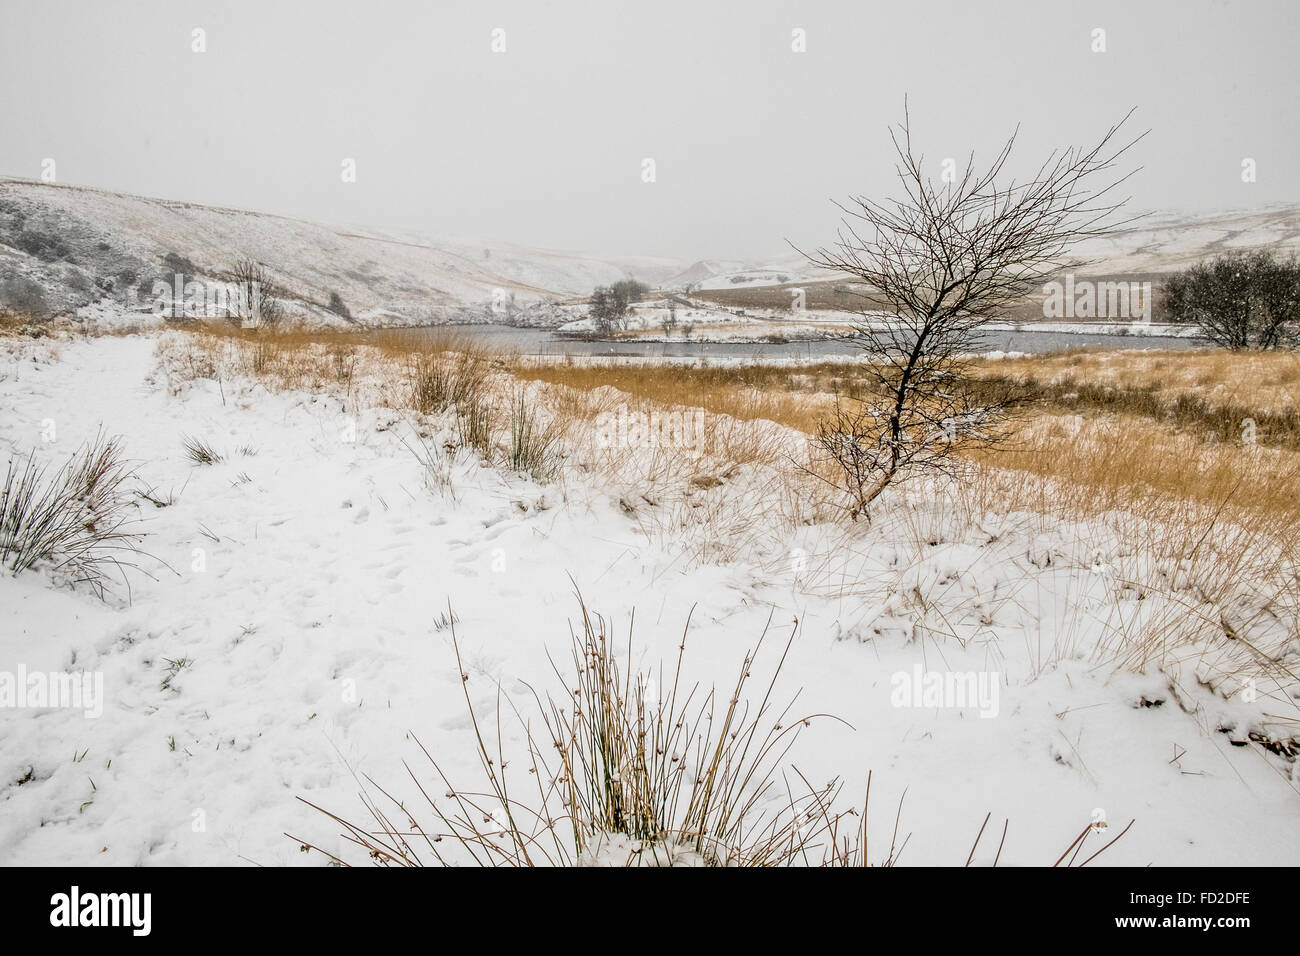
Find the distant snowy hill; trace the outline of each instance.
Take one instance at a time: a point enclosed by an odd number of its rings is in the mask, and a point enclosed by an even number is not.
[[[1300,252],[1300,205],[1279,205],[1259,209],[1198,214],[1152,213],[1107,239],[1090,242],[1079,249],[1080,255],[1103,260],[1107,272],[1164,272],[1182,269],[1206,257],[1238,249],[1270,248],[1282,255]]]
[[[1155,273],[1180,270],[1205,257],[1236,249],[1269,247],[1282,254],[1300,251],[1300,206],[1286,205],[1253,210],[1190,214],[1160,212],[1148,214],[1105,239],[1082,244],[1074,250],[1077,259],[1090,261],[1089,272],[1100,274]],[[836,273],[815,268],[797,254],[789,252],[782,256],[760,262],[701,260],[671,278],[669,285],[700,290],[718,290],[838,279]]]
[[[147,308],[155,279],[171,282],[176,271],[202,280],[220,280],[240,257],[258,260],[288,292],[291,310],[323,321],[348,322],[326,308],[336,292],[356,324],[420,324],[474,319],[503,320],[539,303],[589,294],[593,286],[631,277],[656,285],[681,270],[683,262],[647,257],[601,257],[536,249],[503,243],[439,239],[403,231],[325,225],[289,217],[22,180],[0,179],[0,305],[20,306],[33,297],[43,298],[46,311],[69,312],[97,304],[105,310],[130,308],[132,288],[139,308]]]
[[[107,315],[150,310],[155,281],[172,284],[177,274],[204,282],[220,282],[243,256],[257,260],[284,289],[288,312],[321,322],[370,326],[475,321],[554,326],[572,318],[553,303],[588,295],[594,286],[632,277],[656,287],[681,290],[728,289],[836,279],[836,274],[813,268],[790,249],[768,260],[702,260],[692,263],[666,258],[587,255],[498,243],[439,238],[402,230],[328,225],[284,216],[123,194],[88,188],[0,178],[0,310]],[[1157,214],[1077,252],[1104,264],[1098,271],[1148,273],[1181,268],[1205,256],[1235,248],[1270,247],[1285,252],[1300,250],[1300,206],[1196,216]],[[344,308],[331,312],[329,302],[336,295]]]

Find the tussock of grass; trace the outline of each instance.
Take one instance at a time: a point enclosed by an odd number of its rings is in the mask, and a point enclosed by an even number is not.
[[[444,411],[452,404],[454,388],[453,369],[451,363],[423,354],[417,354],[411,358],[411,404],[416,411],[422,414],[427,414]]]
[[[471,449],[485,460],[490,460],[494,450],[494,440],[495,415],[491,404],[485,397],[477,396],[471,400],[462,401],[456,408],[456,419],[458,440],[461,446]]]
[[[555,666],[560,695],[533,695],[536,717],[513,712],[524,737],[523,754],[508,754],[499,715],[493,740],[472,703],[468,674],[455,633],[457,620],[450,612],[440,620],[450,629],[484,788],[461,790],[416,738],[435,779],[424,782],[413,768],[407,768],[419,799],[402,801],[367,777],[380,796],[361,795],[371,821],[364,826],[298,798],[342,827],[341,838],[378,866],[790,866],[869,867],[870,772],[862,808],[837,809],[843,789],[838,778],[816,786],[786,759],[803,730],[826,715],[791,716],[792,704],[776,705],[774,688],[796,634],[793,630],[755,701],[745,697],[755,662],[769,633],[766,627],[739,667],[734,685],[724,692],[688,684],[682,675],[689,619],[674,664],[652,676],[631,670],[631,630],[621,665],[609,621],[590,611],[578,594],[582,631],[572,636],[568,673]],[[1096,828],[1089,825],[1058,857],[1055,865],[1087,865],[1129,831],[1130,825],[1088,856],[1081,856]],[[899,838],[900,802],[887,852],[878,866],[896,866],[910,837]],[[350,865],[347,859],[293,836],[304,850],[321,852],[336,864]],[[966,859],[970,865],[992,814],[988,814]]]
[[[560,438],[554,427],[541,421],[535,408],[531,405],[526,390],[521,387],[516,390],[511,398],[509,421],[510,433],[509,437],[508,458],[511,468],[519,472],[527,472],[540,482],[550,478],[559,466]]]
[[[187,458],[196,465],[212,465],[222,462],[225,458],[211,444],[201,439],[191,436],[184,436],[183,444]]]
[[[472,703],[452,617],[450,627],[486,790],[462,791],[443,772],[436,759],[420,745],[436,777],[436,784],[425,785],[410,771],[431,815],[428,825],[381,789],[385,804],[366,800],[375,828],[363,828],[322,810],[345,828],[343,836],[381,866],[455,865],[464,861],[486,866],[586,865],[690,865],[727,866],[832,865],[838,858],[842,820],[856,811],[832,811],[840,781],[790,790],[773,802],[783,762],[801,731],[818,715],[791,718],[790,705],[778,709],[772,700],[775,683],[794,635],[789,640],[757,704],[752,709],[743,696],[767,629],[742,663],[734,686],[727,694],[684,684],[682,675],[685,635],[672,674],[658,673],[660,683],[617,663],[608,622],[589,611],[578,595],[583,631],[572,639],[570,672],[555,671],[563,691],[559,696],[534,697],[541,726],[518,715],[528,753],[511,760],[505,753],[498,719],[498,739],[490,744]],[[527,768],[508,775],[506,766],[517,761]],[[511,781],[523,781],[527,794],[518,793]],[[451,853],[444,840],[464,853]]]
[[[417,352],[411,357],[412,405],[414,410],[423,414],[440,413],[452,407],[468,406],[483,398],[489,369],[486,357],[479,349],[470,347],[464,352]]]
[[[52,569],[69,575],[74,583],[87,583],[102,599],[114,572],[126,582],[125,569],[138,568],[130,557],[141,553],[138,544],[143,535],[129,530],[136,506],[136,495],[125,487],[136,473],[121,457],[120,440],[100,435],[76,451],[68,461],[51,474],[35,464],[34,452],[24,463],[11,458],[0,493],[0,559],[11,572],[21,572],[48,561]]]

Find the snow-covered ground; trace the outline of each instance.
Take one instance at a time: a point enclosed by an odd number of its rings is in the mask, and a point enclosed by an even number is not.
[[[336,825],[294,798],[364,821],[358,782],[367,776],[395,793],[412,794],[404,759],[436,787],[410,735],[414,733],[455,780],[477,784],[476,757],[445,617],[451,607],[478,714],[491,716],[499,688],[526,711],[528,688],[558,689],[546,654],[566,660],[576,583],[589,606],[633,633],[634,664],[649,669],[673,658],[688,617],[687,660],[695,678],[726,686],[768,620],[780,639],[799,627],[777,694],[802,691],[795,711],[839,716],[808,728],[790,759],[814,783],[840,774],[857,801],[871,769],[871,859],[884,858],[901,799],[902,864],[962,864],[986,815],[1010,821],[999,865],[1051,864],[1088,823],[1106,820],[1110,836],[1137,820],[1098,864],[1290,864],[1300,857],[1300,778],[1293,764],[1248,741],[1248,731],[1296,718],[1295,696],[1246,702],[1223,682],[1197,679],[1210,655],[1189,652],[1138,675],[1117,670],[1092,655],[1116,609],[1147,612],[1115,601],[1116,582],[1133,577],[1133,553],[1103,531],[1025,515],[964,512],[952,502],[915,496],[897,505],[898,518],[848,530],[815,524],[791,532],[772,522],[762,548],[700,548],[698,540],[649,521],[655,501],[633,501],[575,466],[546,487],[460,454],[452,469],[453,496],[431,489],[409,445],[418,426],[437,444],[447,427],[322,391],[273,393],[254,380],[187,379],[159,366],[156,335],[12,344],[0,359],[0,448],[55,463],[100,431],[121,436],[142,477],[175,504],[140,511],[153,579],[138,575],[106,603],[39,570],[0,577],[0,673],[94,672],[103,675],[102,716],[70,708],[0,707],[0,862],[8,864],[316,864],[285,832],[347,856]],[[997,695],[960,707],[909,705],[899,693],[918,672],[982,674]],[[762,502],[746,496],[744,469],[696,488],[680,513],[707,512],[738,495],[752,524],[764,522]],[[195,466],[181,448],[184,435],[205,439],[226,456],[218,465]],[[990,864],[999,842],[986,833],[975,862]],[[507,747],[522,738],[506,715]],[[754,667],[768,674],[773,647]]]

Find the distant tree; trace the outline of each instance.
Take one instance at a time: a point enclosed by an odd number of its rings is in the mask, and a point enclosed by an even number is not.
[[[617,325],[625,326],[630,304],[643,298],[650,291],[648,286],[633,279],[625,279],[614,283],[610,286],[597,286],[590,298],[589,312],[598,332],[607,333]]]
[[[625,279],[617,282],[611,287],[615,294],[621,296],[626,303],[632,303],[643,299],[650,291],[649,286],[634,279]]]
[[[610,306],[613,320],[619,322],[623,320],[627,313],[630,302],[628,288],[620,283],[616,283],[610,290]]]
[[[678,325],[678,322],[675,305],[671,305],[668,314],[662,318],[661,323],[666,335],[670,335]]]
[[[1281,260],[1269,250],[1231,252],[1201,262],[1171,277],[1164,286],[1165,312],[1171,321],[1198,324],[1207,338],[1219,346],[1230,349],[1274,349],[1300,345],[1300,263],[1294,255]]]
[[[241,315],[234,317],[245,323],[250,323],[255,326],[273,324],[282,316],[279,299],[280,289],[270,274],[261,264],[246,256],[238,262],[231,273],[231,279],[237,288]]]
[[[617,315],[615,301],[611,290],[604,286],[596,286],[590,298],[589,313],[598,332],[605,334],[611,331],[613,322]]]

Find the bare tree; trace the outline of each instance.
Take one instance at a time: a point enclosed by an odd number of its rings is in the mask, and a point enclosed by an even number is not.
[[[259,263],[246,256],[238,262],[231,272],[231,278],[238,300],[238,317],[247,328],[275,323],[281,316],[279,297],[281,290],[269,272]]]
[[[1295,255],[1280,260],[1271,250],[1235,250],[1198,263],[1170,277],[1165,286],[1165,308],[1171,321],[1198,323],[1204,336],[1217,345],[1230,349],[1277,349],[1300,344],[1300,262]]]
[[[661,324],[665,334],[670,336],[677,327],[678,323],[677,311],[675,302],[670,299],[668,313],[661,320]]]
[[[1112,195],[1131,174],[1115,173],[1119,161],[1145,133],[1124,142],[1120,132],[1132,113],[1110,128],[1093,147],[1055,150],[1028,180],[1003,182],[1019,128],[981,172],[972,152],[963,170],[938,183],[926,171],[925,159],[915,151],[905,102],[904,122],[890,131],[903,198],[879,203],[861,196],[838,206],[845,214],[836,244],[803,255],[817,266],[856,277],[885,308],[884,313],[865,311],[855,326],[855,337],[866,358],[867,395],[849,407],[837,402],[836,414],[822,425],[813,446],[837,465],[851,496],[851,517],[869,516],[868,507],[890,484],[914,474],[950,471],[957,449],[999,442],[1014,393],[993,393],[970,376],[965,358],[978,348],[980,325],[1004,312],[1064,265],[1068,251],[1080,241],[1104,235],[1134,220],[1118,221],[1115,214],[1128,201]]]

